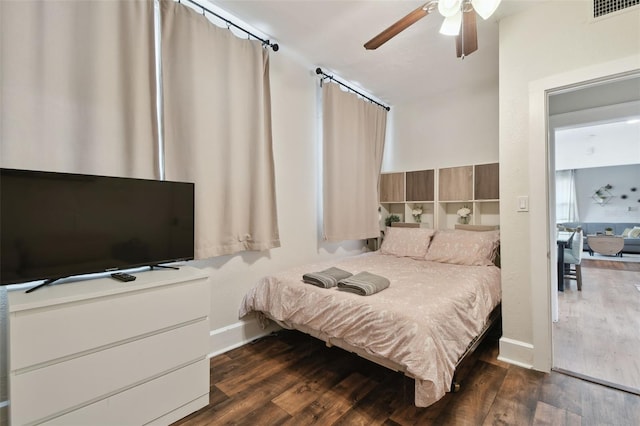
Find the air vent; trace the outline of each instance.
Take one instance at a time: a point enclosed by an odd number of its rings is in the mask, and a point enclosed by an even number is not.
[[[614,12],[620,11],[627,8],[640,4],[640,0],[593,0],[594,5],[593,10],[594,12],[593,17],[595,18],[604,16]]]

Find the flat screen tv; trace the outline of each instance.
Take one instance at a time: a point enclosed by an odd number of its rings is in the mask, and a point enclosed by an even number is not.
[[[65,277],[161,264],[194,259],[194,184],[190,183],[11,169],[0,169],[0,282],[5,285],[42,280],[49,282]]]

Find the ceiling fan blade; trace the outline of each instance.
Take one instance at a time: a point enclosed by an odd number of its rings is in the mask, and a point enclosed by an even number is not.
[[[407,28],[422,18],[429,14],[431,2],[427,2],[422,6],[416,9],[396,22],[376,36],[364,44],[364,47],[368,50],[372,50],[376,49]]]
[[[456,53],[458,58],[469,55],[478,49],[477,36],[477,30],[476,13],[474,9],[470,7],[470,10],[464,12],[463,15],[461,34],[456,37]]]

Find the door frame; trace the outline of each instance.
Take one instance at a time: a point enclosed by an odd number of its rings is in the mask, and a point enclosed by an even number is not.
[[[555,180],[550,166],[554,164],[550,159],[549,130],[549,122],[547,102],[549,93],[556,93],[633,74],[640,72],[640,55],[634,55],[617,60],[580,68],[534,81],[529,83],[529,160],[530,216],[529,227],[530,235],[544,235],[546,238],[530,238],[530,279],[532,290],[533,356],[533,368],[542,371],[550,371],[553,365],[552,312],[552,303],[558,303],[552,298],[557,287],[556,261],[555,224],[551,225],[556,212],[550,213],[550,196],[556,193],[550,190],[550,186]],[[533,185],[543,179],[545,185]]]

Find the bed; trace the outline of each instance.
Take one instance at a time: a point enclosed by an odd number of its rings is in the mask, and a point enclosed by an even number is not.
[[[415,405],[424,408],[439,400],[451,389],[457,366],[498,318],[501,297],[499,268],[493,264],[499,245],[499,231],[477,232],[462,230],[435,231],[422,228],[389,228],[380,250],[328,262],[300,266],[262,279],[244,296],[239,313],[240,318],[254,313],[263,324],[274,321],[284,328],[298,330],[350,351],[415,379]],[[372,295],[364,296],[340,290],[336,287],[325,288],[302,282],[302,276],[312,271],[320,271],[328,267],[336,267],[355,274],[363,271],[388,278],[389,287]]]

